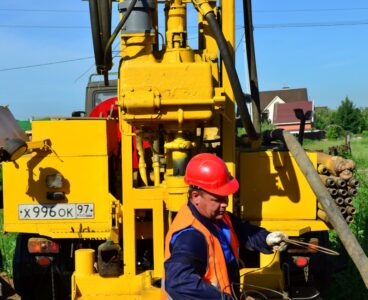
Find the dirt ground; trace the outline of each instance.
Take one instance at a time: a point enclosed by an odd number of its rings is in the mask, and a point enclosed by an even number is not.
[[[4,273],[0,273],[0,285],[1,283],[0,298],[2,300],[19,300],[21,299],[19,295],[16,294],[13,287],[13,280],[7,276],[8,275]]]

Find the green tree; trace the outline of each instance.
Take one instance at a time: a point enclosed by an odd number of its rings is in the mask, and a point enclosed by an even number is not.
[[[347,97],[342,101],[340,105],[337,109],[335,119],[337,124],[344,128],[347,131],[349,131],[353,133],[359,133],[362,131],[363,125],[363,118],[361,112],[358,108],[356,108],[352,101]]]
[[[334,124],[327,126],[326,131],[326,137],[329,139],[338,139],[344,136],[345,133],[343,128],[339,125]]]
[[[328,128],[326,127],[334,123],[334,119],[333,117],[335,113],[336,112],[332,110],[327,107],[316,107],[314,113],[314,127],[317,129],[324,130]]]
[[[368,107],[365,107],[360,109],[363,120],[363,130],[368,130]]]

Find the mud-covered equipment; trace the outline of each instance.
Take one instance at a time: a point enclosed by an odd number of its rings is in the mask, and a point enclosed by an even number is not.
[[[197,187],[214,194],[222,196],[227,196],[234,193],[238,190],[239,186],[237,179],[231,176],[226,165],[222,159],[213,154],[207,153],[203,153],[195,156],[190,160],[187,166],[185,175],[184,179],[187,184]]]

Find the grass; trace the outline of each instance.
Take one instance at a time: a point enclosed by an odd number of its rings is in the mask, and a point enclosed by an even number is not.
[[[1,238],[0,239],[0,272],[5,272],[7,275],[12,276],[12,264],[15,247],[17,234],[15,233],[10,233],[4,234],[3,231],[3,210],[1,206],[0,213],[0,234]],[[1,163],[0,165],[0,194],[1,204],[2,202],[2,172]]]
[[[357,269],[343,247],[342,244],[334,231],[330,231],[330,239],[333,248],[340,252],[340,257],[333,260],[333,264],[336,271],[330,270],[333,272],[332,281],[323,298],[328,300],[357,299],[368,299],[368,292]],[[352,150],[351,157],[356,163],[357,167],[354,173],[354,177],[359,180],[360,183],[358,195],[354,198],[354,204],[358,212],[355,216],[354,221],[349,226],[366,254],[368,254],[368,205],[367,201],[368,197],[368,137],[358,137],[351,138],[350,146]],[[327,151],[329,147],[333,146],[344,145],[344,140],[326,140],[318,142],[314,141],[306,140],[305,147],[311,150],[322,150]]]
[[[4,210],[0,209],[0,227],[1,231],[0,246],[0,255],[1,253],[0,265],[1,271],[4,272],[11,277],[12,277],[12,266],[17,234],[15,233],[10,233],[4,234],[3,231],[3,211]]]

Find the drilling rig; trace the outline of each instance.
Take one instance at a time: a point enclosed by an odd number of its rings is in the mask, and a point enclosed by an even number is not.
[[[343,244],[353,247],[352,251],[359,256],[355,261],[366,275],[366,257],[349,230],[345,219],[333,201],[317,172],[318,156],[314,151],[306,153],[290,133],[279,131],[260,133],[258,86],[252,32],[251,1],[243,1],[251,94],[243,93],[234,63],[235,33],[235,0],[127,0],[117,3],[122,19],[111,34],[111,18],[112,0],[89,0],[97,72],[104,76],[106,85],[112,64],[111,46],[116,36],[120,37],[120,58],[115,116],[107,118],[65,118],[32,122],[32,141],[15,138],[6,139],[2,148],[4,187],[4,232],[19,232],[14,260],[14,280],[16,289],[23,299],[159,299],[161,282],[163,275],[164,237],[176,213],[187,201],[187,186],[183,179],[187,161],[197,153],[207,152],[216,154],[225,161],[230,171],[240,181],[240,191],[230,199],[229,210],[243,219],[272,231],[282,230],[295,240],[307,242],[313,246],[301,250],[290,245],[288,251],[272,255],[241,253],[241,290],[244,295],[262,295],[268,299],[315,299],[319,298],[318,284],[322,285],[330,271],[323,255],[316,253],[314,245],[327,246],[327,231],[331,226],[341,233]],[[190,47],[188,40],[197,39],[197,48]],[[252,116],[246,106],[252,101]],[[160,21],[165,26],[164,32],[160,32]],[[187,12],[194,7],[195,17]]]

